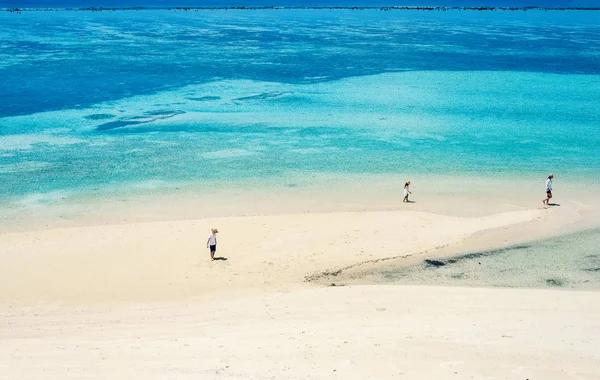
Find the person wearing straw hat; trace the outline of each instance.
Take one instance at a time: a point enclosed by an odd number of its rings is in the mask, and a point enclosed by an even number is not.
[[[409,200],[408,198],[411,193],[409,188],[410,188],[411,181],[407,181],[404,186],[404,197],[403,202],[409,202]]]
[[[549,200],[553,197],[552,194],[552,184],[553,174],[550,174],[547,179],[546,182],[545,186],[546,194],[546,198],[542,200],[542,203],[545,205],[549,205]]]
[[[217,242],[216,235],[219,231],[215,228],[213,228],[208,238],[207,243],[207,248],[211,249],[210,250],[210,254],[212,262],[213,261],[215,260],[214,255],[216,251],[216,246]]]

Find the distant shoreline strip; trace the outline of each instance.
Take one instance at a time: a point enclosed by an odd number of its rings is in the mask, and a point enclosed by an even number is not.
[[[4,11],[14,13],[33,12],[85,11],[91,12],[114,11],[142,11],[155,10],[178,11],[206,11],[229,10],[350,10],[354,11],[367,10],[392,11],[496,11],[600,11],[600,7],[539,7],[535,6],[517,7],[467,7],[425,6],[351,6],[293,6],[289,7],[283,6],[262,6],[258,7],[234,6],[229,7],[109,7],[61,8],[0,8],[0,11]]]

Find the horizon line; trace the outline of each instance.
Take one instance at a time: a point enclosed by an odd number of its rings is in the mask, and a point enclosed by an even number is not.
[[[143,6],[137,6],[133,7],[25,7],[21,8],[17,7],[8,7],[0,8],[1,12],[19,13],[24,12],[61,11],[88,11],[92,12],[111,11],[133,11],[156,10],[183,11],[214,10],[378,10],[387,11],[400,10],[423,11],[446,11],[450,10],[467,11],[547,11],[599,11],[600,7],[556,7],[534,6],[515,6],[511,7],[507,6],[400,6],[245,6],[205,7],[199,6],[191,7],[183,6],[161,7]]]

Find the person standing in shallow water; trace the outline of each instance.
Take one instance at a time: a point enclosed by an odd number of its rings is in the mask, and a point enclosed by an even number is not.
[[[403,202],[409,202],[409,200],[408,198],[411,193],[409,187],[410,189],[410,181],[407,181],[404,186],[404,197]]]
[[[217,242],[216,235],[219,231],[215,228],[212,228],[207,241],[207,246],[210,250],[210,254],[211,260],[215,261],[214,256],[214,255],[216,251],[216,246]]]
[[[552,192],[552,184],[553,174],[550,174],[547,179],[545,184],[546,198],[542,200],[543,204],[545,205],[549,205],[549,200],[553,197]]]

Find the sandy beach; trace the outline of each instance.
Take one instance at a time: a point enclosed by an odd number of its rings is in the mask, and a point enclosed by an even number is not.
[[[387,259],[411,264],[441,254],[452,255],[474,247],[496,247],[594,224],[595,204],[575,198],[564,199],[559,207],[545,208],[516,201],[508,208],[492,201],[463,203],[457,198],[445,205],[441,199],[433,198],[426,208],[416,203],[385,210],[383,206],[354,199],[356,207],[365,211],[330,211],[218,217],[33,229],[0,234],[0,312],[5,322],[0,329],[0,379],[130,378],[290,378],[384,378],[599,379],[600,342],[598,292],[379,285],[331,287],[327,280],[339,270],[351,272],[369,265],[385,265]],[[219,228],[217,259],[211,262],[205,244],[211,227]],[[428,210],[438,204],[439,213]]]
[[[243,217],[211,218],[196,221],[164,222],[59,229],[3,235],[0,239],[4,252],[0,286],[2,298],[30,302],[39,297],[46,301],[61,302],[75,301],[88,302],[169,300],[204,294],[213,291],[256,288],[263,289],[301,286],[307,276],[366,262],[401,256],[410,256],[459,242],[477,232],[540,219],[546,214],[545,210],[525,210],[474,218],[463,218],[413,211],[360,212]],[[214,226],[220,229],[217,257],[225,260],[209,261],[205,232]]]
[[[28,304],[40,302],[76,303],[166,301],[207,295],[213,292],[286,290],[307,286],[307,279],[319,280],[322,274],[400,258],[408,265],[441,253],[451,255],[473,247],[497,247],[520,241],[547,236],[596,222],[595,203],[566,199],[560,207],[545,208],[535,205],[527,206],[514,201],[509,207],[497,202],[464,201],[459,198],[445,202],[434,196],[419,202],[385,209],[386,203],[371,199],[352,199],[353,211],[309,211],[277,214],[213,217],[199,219],[128,222],[129,215],[119,224],[87,225],[76,227],[42,228],[1,234],[0,299],[6,304]],[[219,228],[217,261],[210,262],[205,240],[211,228]],[[288,198],[283,204],[310,204],[308,199]],[[266,200],[257,199],[258,209]],[[171,203],[162,208],[176,208]],[[438,212],[429,211],[437,205]],[[214,203],[230,203],[223,200]]]
[[[0,377],[7,379],[79,379],[84,378],[139,379],[364,379],[368,378],[451,379],[598,379],[600,296],[597,292],[579,292],[513,289],[480,289],[385,286],[327,288],[241,297],[224,297],[202,302],[169,303],[158,305],[143,304],[117,310],[112,308],[78,309],[66,313],[61,309],[48,310],[36,315],[9,311],[8,322],[0,327],[3,343],[0,347]]]

